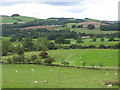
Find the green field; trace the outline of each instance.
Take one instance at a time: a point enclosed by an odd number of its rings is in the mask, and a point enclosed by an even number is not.
[[[118,50],[106,49],[71,49],[67,50],[67,49],[65,50],[61,49],[59,50],[52,50],[48,51],[49,56],[53,56],[53,57],[55,60],[55,62],[53,63],[57,64],[61,64],[61,62],[66,61],[70,63],[70,65],[77,66],[82,66],[81,61],[86,61],[86,66],[91,66],[93,64],[98,67],[99,67],[99,64],[102,63],[103,63],[104,67],[112,67],[117,68],[118,64]],[[37,56],[40,52],[38,51],[36,52],[26,52],[25,55],[26,58],[30,58],[32,56],[30,55],[36,54]],[[5,62],[7,58],[13,58],[11,57],[15,55],[8,55],[10,56],[6,56],[2,58]],[[112,58],[109,58],[110,57]]]
[[[101,31],[100,28],[97,28],[90,30],[86,28],[71,28],[72,25],[78,25],[78,23],[69,23],[68,22],[67,27],[61,27],[52,29],[55,30],[61,30],[70,29],[70,31],[74,31],[78,33],[82,33],[93,34],[108,34],[117,33],[119,31]]]
[[[33,21],[38,19],[33,17],[22,16],[10,17],[3,16],[2,19],[2,23],[9,23],[20,22],[20,21],[24,22],[28,22]]]
[[[98,46],[103,45],[107,46],[110,45],[114,45],[118,43],[117,41],[108,41],[108,38],[104,38],[104,39],[103,43],[101,40],[100,42],[100,38],[96,38],[96,42],[91,42],[92,40],[92,38],[88,38],[90,39],[83,39],[84,43],[77,43],[79,45],[85,46],[94,45],[98,47]],[[76,41],[75,39],[66,39],[71,41],[71,44],[76,44]],[[116,38],[114,39],[118,40],[120,39]],[[65,45],[68,46],[70,44],[66,45],[68,44]]]
[[[3,87],[1,88],[107,88],[107,85],[104,85],[105,82],[117,81],[118,77],[119,76],[114,74],[117,73],[117,71],[101,70],[94,70],[82,69],[72,68],[58,67],[48,66],[34,65],[36,66],[28,65],[3,65],[2,68],[2,85]],[[113,88],[118,88],[117,86],[113,86]],[[44,83],[44,81],[48,81],[48,83]],[[106,73],[108,73],[110,74],[106,76]],[[31,69],[34,69],[34,71],[31,71]],[[34,83],[34,81],[37,81],[37,83]],[[18,70],[18,72],[15,71]],[[53,70],[52,72],[50,71]]]
[[[100,38],[97,38],[96,42],[91,42],[92,40],[92,38],[89,39],[83,39],[84,43],[77,43],[79,45],[85,46],[94,45],[97,47],[101,45],[105,45],[106,46],[110,45],[114,45],[118,43],[117,41],[108,41],[108,38],[103,38],[106,40],[102,42],[101,40],[100,42]],[[76,41],[75,39],[71,38],[70,39],[66,39],[66,40],[70,40],[71,44],[77,44],[76,43]],[[12,42],[12,45],[15,46],[19,45],[22,43],[17,41],[16,42]],[[1,37],[4,39],[9,40],[12,38],[10,37]],[[66,46],[71,45],[69,44],[65,44],[62,46]],[[119,38],[115,38],[115,40],[119,40]],[[33,39],[33,42],[36,40],[38,39]],[[49,41],[54,42],[54,40],[51,40]]]

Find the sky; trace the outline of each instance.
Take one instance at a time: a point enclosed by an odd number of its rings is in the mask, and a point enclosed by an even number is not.
[[[52,17],[63,17],[80,19],[89,18],[103,20],[112,20],[110,21],[118,20],[118,4],[119,0],[63,0],[65,1],[61,0],[0,0],[0,15],[7,15],[11,16],[13,14],[19,14],[23,16],[27,16],[39,18],[44,19]]]

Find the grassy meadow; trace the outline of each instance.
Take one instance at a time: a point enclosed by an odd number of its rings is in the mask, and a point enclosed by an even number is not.
[[[98,67],[99,67],[99,64],[102,63],[103,63],[104,67],[112,67],[116,68],[118,65],[118,50],[116,49],[117,50],[107,49],[72,49],[66,50],[61,49],[57,50],[51,50],[47,51],[49,56],[52,56],[55,60],[55,62],[53,63],[57,64],[61,64],[61,62],[66,61],[70,63],[70,65],[77,66],[82,66],[82,65],[81,61],[85,61],[86,62],[86,66],[91,66],[93,64]],[[37,55],[41,52],[40,51],[37,51],[33,52],[25,52],[25,56],[26,58],[30,58],[32,54],[33,55]],[[15,55],[9,55],[4,57],[4,55],[2,59],[5,61],[8,59],[6,58],[11,58],[16,55],[18,54],[13,54]],[[110,57],[112,58],[109,58]]]
[[[116,81],[118,77],[117,73],[116,75],[114,74],[119,72],[115,71],[101,70],[97,70],[79,69],[75,68],[57,67],[48,66],[34,65],[14,65],[10,64],[12,65],[3,65],[2,68],[2,79],[3,79],[2,83],[3,88],[107,88],[107,85],[104,84],[107,82],[109,82]],[[117,86],[113,86],[113,88],[118,88]],[[44,83],[44,81],[48,81],[48,83]],[[34,71],[31,71],[31,69],[34,69]],[[37,81],[37,83],[34,83],[34,81]],[[109,73],[107,76],[106,73]],[[18,70],[18,72],[15,71]]]
[[[13,17],[9,17],[3,16],[2,19],[2,23],[13,23],[22,21],[23,22],[28,22],[33,21],[38,19],[36,18],[30,17],[22,16],[17,17],[19,16]]]
[[[68,39],[65,40],[70,40],[71,44],[76,44],[84,46],[95,45],[97,47],[101,45],[105,45],[106,46],[110,45],[114,45],[118,43],[118,41],[108,41],[108,38],[104,38],[104,41],[100,41],[100,38],[96,38],[96,42],[92,42],[91,43],[92,39],[93,38],[83,39],[84,43],[76,43],[76,40],[72,38]],[[12,45],[16,46],[21,44],[21,42],[15,41],[17,42],[12,42]],[[10,37],[1,37],[4,39],[9,40],[12,38]],[[62,44],[65,46],[71,45],[69,44]],[[34,42],[38,39],[33,39],[33,43]],[[119,38],[115,38],[115,40],[119,40]],[[54,42],[54,40],[50,40],[50,42]]]

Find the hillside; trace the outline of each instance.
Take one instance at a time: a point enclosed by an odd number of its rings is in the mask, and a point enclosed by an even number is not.
[[[3,25],[4,23],[8,24],[12,24],[16,22],[19,23],[23,23],[32,21],[37,20],[39,19],[37,18],[24,16],[16,16],[12,17],[8,16],[1,16],[0,21],[0,23],[1,21]]]

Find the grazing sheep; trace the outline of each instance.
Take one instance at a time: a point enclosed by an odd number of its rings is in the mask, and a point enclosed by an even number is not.
[[[108,58],[111,59],[111,56]]]
[[[80,62],[83,63],[83,61]]]
[[[96,66],[93,67],[98,68]]]
[[[106,73],[105,76],[106,76],[110,73]]]
[[[117,73],[113,73],[116,75],[117,75]]]
[[[44,83],[48,83],[48,81],[44,81]]]
[[[80,56],[80,58],[81,58],[81,57]]]
[[[34,81],[34,83],[37,83],[37,81]]]
[[[49,70],[52,72],[54,70]]]
[[[109,83],[108,88],[112,88],[112,84],[110,84]]]
[[[18,70],[15,71],[18,72]]]
[[[31,71],[34,71],[34,69],[31,69]]]

